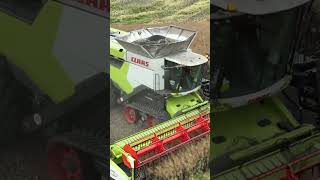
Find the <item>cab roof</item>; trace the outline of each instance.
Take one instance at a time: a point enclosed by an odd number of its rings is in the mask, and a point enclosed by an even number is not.
[[[208,59],[202,55],[195,53],[190,50],[188,50],[186,51],[180,52],[172,55],[166,56],[165,59],[172,62],[185,66],[195,66],[203,64],[209,61],[208,60]]]

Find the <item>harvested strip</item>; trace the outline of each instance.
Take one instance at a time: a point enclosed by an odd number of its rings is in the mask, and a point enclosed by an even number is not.
[[[191,176],[197,173],[200,173],[208,170],[209,155],[210,145],[209,136],[205,137],[186,145],[186,146],[153,162],[136,170],[136,178],[140,180],[145,179],[160,179],[158,180],[167,179],[190,179]]]

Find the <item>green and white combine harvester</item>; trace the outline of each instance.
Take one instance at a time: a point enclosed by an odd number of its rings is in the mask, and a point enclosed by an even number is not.
[[[106,31],[105,27],[108,23],[108,1],[103,0],[91,1],[87,3],[85,1],[63,0],[0,0],[0,7],[0,134],[0,147],[17,142],[17,138],[26,134],[37,132],[43,132],[50,137],[48,143],[48,168],[50,179],[55,180],[83,179],[90,180],[110,175],[105,171],[108,167],[105,158],[106,121],[105,117],[92,119],[80,118],[70,118],[78,108],[93,101],[99,102],[102,107],[106,106],[107,102],[96,101],[103,98],[108,87],[105,85],[107,75],[106,66]],[[72,168],[68,164],[72,164]]]
[[[111,29],[110,40],[110,80],[111,78],[110,93],[111,103],[119,102],[125,106],[124,111],[124,116],[128,123],[141,123],[147,125],[149,128],[114,143],[110,146],[110,176],[115,179],[134,179],[136,170],[142,166],[153,161],[158,158],[173,151],[187,143],[209,134],[209,105],[199,93],[201,87],[202,71],[208,60],[204,56],[194,53],[189,48],[197,32],[173,26],[165,26],[137,30],[129,32],[125,32],[115,29]]]
[[[211,138],[211,153],[210,164],[212,177],[216,180],[243,180],[247,179],[276,180],[309,180],[319,178],[320,148],[320,129],[315,125],[297,120],[285,105],[283,100],[279,95],[290,85],[294,85],[297,77],[295,71],[295,64],[302,38],[309,22],[311,2],[307,0],[297,1],[293,0],[279,1],[241,1],[215,0],[210,2],[213,10],[211,15],[213,31],[212,37],[213,59],[213,70],[212,85],[215,98],[211,105],[211,110],[217,120],[211,124],[213,131]]]

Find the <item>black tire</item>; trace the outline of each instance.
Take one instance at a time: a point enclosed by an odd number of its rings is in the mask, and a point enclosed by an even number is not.
[[[19,121],[21,117],[20,115],[19,108],[18,103],[19,105],[19,100],[17,94],[16,96],[17,90],[17,85],[15,80],[10,72],[9,67],[7,63],[3,57],[0,57],[0,145],[4,145],[13,142],[16,138],[17,137],[20,125]]]

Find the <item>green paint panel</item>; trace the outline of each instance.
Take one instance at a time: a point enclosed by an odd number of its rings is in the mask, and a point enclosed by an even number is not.
[[[172,96],[167,99],[166,104],[166,109],[167,111],[170,115],[172,117],[177,113],[185,109],[191,108],[196,106],[198,104],[203,102],[203,100],[196,92],[188,95],[176,97]]]
[[[127,79],[127,75],[130,64],[128,62],[124,62],[126,51],[116,40],[111,40],[110,43],[111,43],[110,50],[110,55],[120,61],[124,61],[122,65],[120,69],[112,65],[110,65],[110,77],[114,83],[116,83],[121,89],[123,91],[128,94],[132,93],[133,92],[133,88]],[[111,28],[110,31],[113,32],[119,32],[124,33],[126,32],[115,29]]]
[[[126,180],[130,180],[131,178],[132,177],[128,177],[124,171],[114,162],[111,160],[110,161],[110,165],[117,173],[121,174],[122,177],[126,178]]]
[[[124,62],[120,69],[117,68],[111,65],[110,66],[110,77],[112,81],[118,85],[121,89],[122,90],[128,94],[132,93],[133,92],[133,88],[130,83],[129,83],[127,79],[127,75],[129,67],[130,64],[128,62]]]
[[[230,157],[235,160],[244,159],[253,155],[257,153],[265,151],[269,148],[274,146],[285,141],[294,141],[300,137],[306,135],[310,134],[311,132],[314,128],[312,125],[304,125],[292,131],[284,133],[280,135],[279,134],[275,134],[275,136],[261,143],[247,148],[243,150],[238,151],[231,154]]]
[[[115,40],[110,41],[111,43],[110,51],[110,55],[112,55],[114,57],[124,60],[125,58],[126,50]]]
[[[296,159],[309,154],[313,151],[320,150],[320,132],[316,131],[314,126],[306,124],[300,126],[298,123],[277,97],[267,98],[263,104],[259,103],[236,108],[228,111],[215,113],[217,121],[210,122],[214,130],[211,139],[222,136],[227,140],[219,144],[210,143],[213,150],[211,152],[212,158],[219,156],[231,151],[230,158],[236,160],[243,160],[242,166],[236,166],[213,176],[214,179],[225,179],[234,176],[234,179],[241,179],[241,176],[237,177],[233,175],[238,174],[244,175],[246,179],[265,173],[273,169],[287,164]],[[283,150],[276,149],[267,153],[262,150],[267,150],[268,147],[273,147],[283,139],[293,140],[294,144],[289,149]],[[316,156],[308,160],[294,165],[294,170],[297,172],[307,165],[313,165],[320,162],[320,156]],[[278,179],[286,174],[284,169],[262,179],[263,180]],[[277,125],[278,122],[285,122],[296,128],[292,130],[286,130],[280,129]],[[264,155],[255,159],[251,159],[256,152],[265,152]],[[263,119],[267,119],[270,121],[258,121]],[[310,135],[312,131],[314,135]]]
[[[281,120],[286,121],[286,116],[278,110],[271,99],[267,99],[263,104],[253,104],[233,109],[228,111],[218,112],[215,113],[215,118],[218,120],[211,123],[211,127],[214,131],[212,138],[219,136],[223,136],[227,139],[224,143],[216,144],[211,144],[214,150],[211,153],[213,158],[221,155],[227,152],[239,149],[246,148],[250,147],[252,142],[260,143],[272,137],[276,134],[286,133],[285,131],[280,129],[276,124]],[[259,126],[258,122],[264,119],[268,119],[270,124],[263,127]]]
[[[37,18],[32,25],[27,24],[15,18],[4,13],[0,12],[0,20],[1,24],[0,33],[0,37],[1,41],[0,46],[0,53],[6,56],[10,62],[14,64],[25,72],[43,92],[51,97],[53,101],[57,103],[62,101],[74,94],[74,87],[73,83],[54,56],[52,51],[59,23],[60,16],[62,12],[62,8],[60,4],[50,1],[48,1],[39,14]]]
[[[232,175],[241,173],[243,175],[248,179],[252,178],[257,175],[260,175],[269,171],[272,169],[281,167],[298,159],[304,156],[309,155],[315,152],[320,151],[319,142],[320,144],[320,131],[314,135],[298,141],[292,146],[289,149],[280,151],[281,150],[277,150],[257,159],[247,162],[241,165],[220,174],[215,175],[213,178],[216,179],[223,179]],[[320,155],[316,155],[311,158],[307,160],[299,161],[292,165],[294,171],[297,172],[301,171],[303,168],[318,164],[320,163]],[[271,175],[263,178],[260,180],[271,180],[278,179],[286,175],[286,169],[282,169],[278,171]],[[291,154],[288,157],[283,154]],[[240,178],[234,178],[239,180]]]
[[[112,28],[110,28],[110,32],[113,33],[125,34],[129,33],[118,29]]]
[[[125,59],[126,50],[115,40],[111,40],[110,43],[110,55],[117,58],[121,59]],[[110,28],[110,32],[113,33],[119,33],[117,34],[123,35],[127,34],[127,32],[112,28]]]

